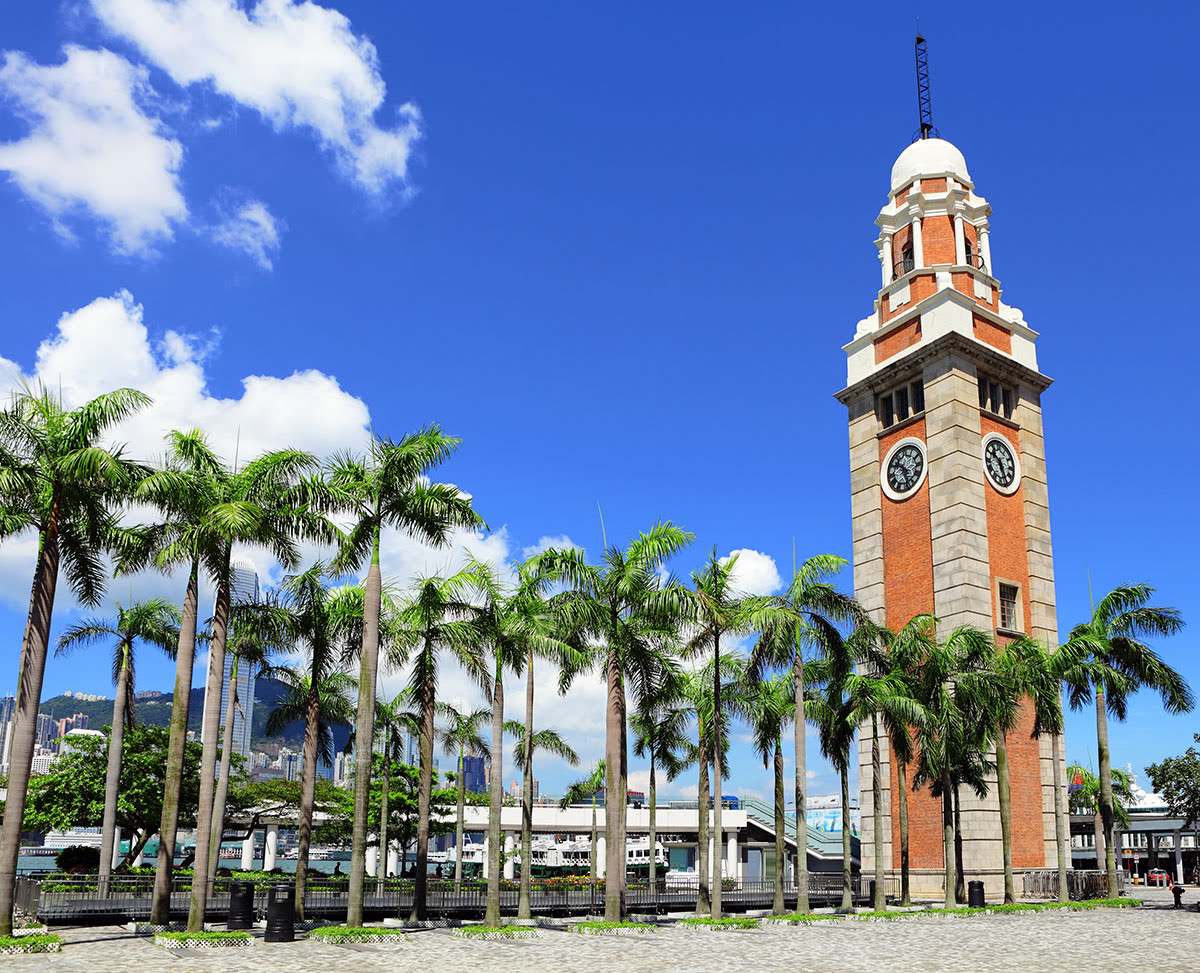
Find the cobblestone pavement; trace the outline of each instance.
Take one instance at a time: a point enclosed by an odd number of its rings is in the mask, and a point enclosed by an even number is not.
[[[1142,894],[1148,908],[961,918],[926,918],[897,922],[821,923],[806,927],[769,927],[747,931],[702,932],[666,927],[644,938],[584,937],[549,929],[537,940],[474,942],[452,937],[446,929],[411,932],[409,942],[381,945],[333,946],[310,940],[281,945],[258,942],[245,950],[166,951],[115,926],[60,930],[67,942],[61,954],[0,957],[0,971],[52,973],[191,973],[195,971],[228,971],[232,973],[330,973],[337,970],[448,973],[501,970],[505,973],[580,971],[591,973],[646,971],[739,970],[838,973],[842,971],[1054,971],[1136,969],[1195,971],[1200,914],[1194,910],[1200,891],[1191,886],[1185,899],[1192,907],[1184,912],[1168,909],[1169,896]]]

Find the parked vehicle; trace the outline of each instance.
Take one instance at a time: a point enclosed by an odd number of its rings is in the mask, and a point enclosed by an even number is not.
[[[1168,873],[1162,869],[1152,869],[1147,876],[1147,886],[1170,887],[1172,883]]]

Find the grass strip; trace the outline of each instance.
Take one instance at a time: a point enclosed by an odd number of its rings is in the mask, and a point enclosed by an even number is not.
[[[680,920],[679,924],[684,926],[720,929],[759,929],[760,919],[744,917],[724,917],[717,919],[709,917],[694,917]]]

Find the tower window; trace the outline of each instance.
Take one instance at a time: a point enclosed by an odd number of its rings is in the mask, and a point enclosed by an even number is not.
[[[879,396],[877,402],[877,413],[881,426],[885,429],[924,411],[925,404],[922,380],[918,379],[900,386],[890,392]]]
[[[979,380],[979,405],[980,409],[1002,417],[1011,420],[1017,399],[1016,390],[986,376],[980,375]]]
[[[999,627],[1009,631],[1021,631],[1021,621],[1019,609],[1020,588],[1015,585],[999,582],[998,587],[999,619]]]

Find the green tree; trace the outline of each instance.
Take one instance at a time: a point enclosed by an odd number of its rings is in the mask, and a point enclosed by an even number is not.
[[[95,606],[103,595],[106,579],[102,555],[112,548],[119,530],[118,515],[144,470],[124,457],[121,450],[103,446],[112,428],[150,402],[142,392],[124,388],[95,398],[73,410],[46,388],[24,388],[14,393],[9,405],[0,412],[0,539],[35,531],[37,550],[28,614],[16,677],[17,685],[4,824],[0,829],[0,935],[11,935],[20,836],[31,772],[37,719],[59,572],[64,571],[72,592],[83,605]]]
[[[379,758],[382,774],[378,789],[380,793],[378,841],[381,857],[377,872],[376,893],[382,896],[387,873],[387,860],[391,839],[389,833],[390,815],[389,804],[391,792],[391,770],[393,762],[401,756],[401,734],[406,730],[415,731],[417,725],[405,708],[406,700],[402,692],[390,700],[377,696],[374,717],[375,737],[382,736]],[[364,756],[368,752],[365,748],[356,752]],[[372,765],[376,762],[373,756]]]
[[[754,679],[748,674],[743,715],[752,727],[754,750],[762,757],[764,766],[773,768],[773,803],[775,831],[775,866],[772,912],[780,915],[786,911],[785,902],[786,822],[784,770],[783,735],[787,725],[794,717],[795,709],[792,680],[789,674],[780,673],[768,679]]]
[[[1184,828],[1191,826],[1195,833],[1196,847],[1200,849],[1200,753],[1195,745],[1179,756],[1166,758],[1146,767],[1146,772],[1150,778],[1154,790],[1167,801],[1169,815],[1182,819]],[[1200,734],[1194,734],[1195,743],[1200,746]]]
[[[607,686],[605,726],[606,806],[609,811],[625,808],[628,772],[627,719],[627,683],[631,686],[635,700],[644,695],[641,690],[663,684],[662,671],[670,666],[661,648],[664,640],[673,639],[686,607],[686,590],[673,579],[664,580],[659,572],[668,560],[692,542],[694,536],[668,523],[660,523],[631,542],[625,550],[606,546],[600,565],[587,565],[580,550],[549,550],[541,556],[545,568],[555,572],[569,588],[557,599],[571,643],[581,648],[580,659],[564,666],[561,684],[565,688],[577,674],[593,666],[602,669]],[[606,851],[605,920],[619,921],[625,912],[626,826],[625,813],[605,813]]]
[[[592,812],[589,881],[594,890],[598,876],[598,860],[597,795],[605,789],[607,770],[605,760],[601,760],[593,765],[588,775],[571,783],[567,788],[559,806],[564,809],[571,805],[587,804],[590,800]],[[608,816],[606,795],[606,820]]]
[[[1072,785],[1069,795],[1069,806],[1072,814],[1087,814],[1092,816],[1096,851],[1097,869],[1101,868],[1106,856],[1106,843],[1109,839],[1105,830],[1101,812],[1103,790],[1099,777],[1090,770],[1079,765],[1072,765],[1067,768],[1067,776]],[[1110,791],[1113,797],[1113,820],[1118,827],[1128,827],[1130,823],[1128,808],[1134,801],[1132,776],[1120,768],[1112,768]]]
[[[412,700],[420,716],[419,735],[420,754],[416,862],[411,918],[420,921],[426,916],[428,854],[438,676],[443,656],[450,655],[490,696],[490,681],[486,661],[478,643],[478,630],[474,625],[474,607],[468,600],[474,579],[472,572],[464,570],[446,577],[435,575],[416,578],[407,597],[397,608],[397,640],[393,653],[393,665],[409,665]]]
[[[767,670],[778,668],[792,673],[795,712],[794,727],[794,789],[797,860],[796,876],[799,913],[809,912],[807,881],[807,828],[806,729],[805,654],[818,660],[830,649],[840,645],[839,623],[863,618],[862,611],[852,597],[838,591],[831,580],[847,565],[844,559],[831,555],[818,555],[808,559],[795,569],[787,590],[752,623],[761,634],[751,653],[750,668],[756,680]]]
[[[41,832],[102,825],[106,811],[106,780],[109,761],[104,739],[88,736],[72,743],[71,751],[61,756],[46,774],[36,776],[31,783],[23,828]],[[132,723],[123,736],[114,825],[130,836],[130,848],[121,865],[122,869],[135,859],[159,827],[168,759],[169,729]],[[189,740],[184,754],[184,782],[179,799],[180,820],[186,825],[195,820],[199,797],[200,744]]]
[[[356,680],[340,668],[342,660],[352,653],[361,636],[363,613],[363,589],[349,586],[331,591],[324,582],[325,565],[318,562],[302,573],[285,578],[281,586],[281,606],[288,615],[287,627],[296,645],[307,657],[307,667],[274,667],[267,674],[284,684],[287,690],[267,719],[266,731],[270,736],[280,733],[289,723],[303,719],[305,727],[302,754],[302,788],[297,839],[297,864],[295,886],[295,912],[303,919],[318,757],[331,763],[333,758],[333,724],[349,725],[353,717]]]
[[[346,453],[333,457],[328,480],[336,493],[338,506],[352,514],[354,520],[340,549],[336,564],[339,570],[368,568],[365,583],[365,616],[359,658],[359,694],[355,725],[359,738],[365,740],[374,726],[375,689],[378,665],[382,587],[380,553],[384,528],[392,528],[439,547],[447,542],[454,527],[476,528],[485,525],[471,506],[471,499],[452,484],[429,482],[428,473],[451,456],[461,441],[445,435],[437,426],[431,426],[396,441],[373,435],[367,455]],[[353,926],[361,926],[365,872],[367,798],[370,787],[370,766],[355,775],[356,796],[347,921]]]
[[[459,710],[447,703],[438,708],[445,724],[436,733],[447,754],[456,757],[456,796],[455,865],[454,880],[456,893],[461,890],[463,867],[465,792],[464,760],[468,753],[487,759],[491,756],[490,747],[481,734],[481,726],[490,716],[490,709],[480,708],[470,711]]]
[[[89,619],[67,629],[61,634],[56,647],[56,656],[67,654],[82,646],[112,639],[113,645],[112,670],[116,688],[108,751],[99,871],[99,893],[106,896],[113,865],[118,795],[125,727],[134,723],[135,646],[137,642],[147,643],[171,654],[178,642],[179,612],[162,600],[153,599],[123,607],[118,602],[114,619]]]
[[[1100,789],[1099,808],[1104,834],[1105,865],[1110,893],[1117,888],[1116,850],[1113,841],[1114,805],[1112,787],[1113,774],[1108,739],[1108,714],[1122,722],[1126,716],[1128,697],[1143,687],[1158,692],[1168,713],[1190,712],[1194,700],[1186,680],[1156,654],[1145,639],[1169,636],[1181,630],[1184,624],[1177,609],[1150,606],[1155,589],[1144,583],[1117,587],[1094,606],[1091,618],[1072,629],[1067,645],[1077,647],[1084,661],[1067,675],[1071,708],[1079,709],[1094,697],[1096,717]]]

